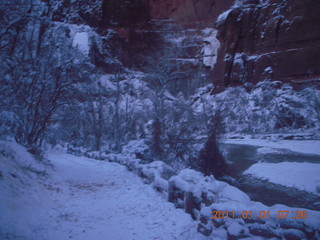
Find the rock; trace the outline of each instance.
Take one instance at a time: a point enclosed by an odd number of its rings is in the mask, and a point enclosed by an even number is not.
[[[207,217],[203,215],[200,215],[200,222],[205,225],[207,225],[208,221]]]
[[[307,237],[304,232],[301,231],[296,229],[288,229],[283,232],[283,237],[286,239],[294,240],[307,239]]]
[[[226,219],[221,219],[217,218],[219,219],[214,219],[212,220],[214,225],[216,228],[221,228],[219,227],[224,226],[226,221],[224,220]]]
[[[204,225],[200,223],[198,224],[198,228],[197,230],[198,232],[204,234],[202,235],[208,236],[212,233],[212,229],[208,228]]]
[[[196,217],[194,211],[195,209],[200,210],[200,204],[193,195],[193,193],[191,192],[185,192],[184,201],[185,201],[184,205],[185,209],[185,212],[190,214],[195,221],[196,219]]]
[[[172,202],[173,203],[176,199],[176,193],[177,189],[174,183],[175,182],[169,181],[168,196],[168,202]]]
[[[103,10],[101,26],[107,26],[114,25],[123,27],[148,25],[149,20],[154,19],[174,19],[179,23],[194,26],[198,24],[208,24],[212,25],[220,14],[230,8],[233,3],[233,0],[203,0],[199,1],[189,0],[133,0],[129,1],[103,0]]]
[[[263,4],[254,3],[254,1],[247,1],[242,5],[234,8],[226,15],[223,22],[218,23],[218,33],[217,37],[221,44],[219,49],[217,62],[213,74],[213,80],[216,92],[222,91],[225,87],[232,86],[242,85],[247,82],[252,83],[256,83],[263,80],[279,80],[296,84],[315,82],[319,82],[320,76],[320,15],[318,14],[320,10],[320,2],[315,0],[308,0],[304,1],[294,0],[285,1],[273,0]]]
[[[110,0],[103,0],[102,11],[102,19],[100,25],[102,27],[135,27],[141,25],[146,25],[149,20],[150,20],[147,6],[145,1],[137,0],[126,1]]]
[[[148,4],[151,18],[160,19],[174,19],[181,23],[193,23],[198,22],[213,23],[216,19],[218,15],[228,9],[232,5],[233,1],[231,0],[203,0],[199,1],[189,0],[146,0],[145,2]]]
[[[270,228],[268,228],[262,224],[260,224],[254,223],[256,224],[249,225],[249,230],[252,235],[260,236],[266,238],[271,238],[278,237],[276,233]]]
[[[228,227],[228,231],[230,235],[234,237],[239,236],[245,232],[244,227],[240,224],[238,222],[235,222],[231,223]]]
[[[228,239],[228,233],[226,229],[224,227],[220,227],[220,228],[213,231],[212,235],[212,239]]]

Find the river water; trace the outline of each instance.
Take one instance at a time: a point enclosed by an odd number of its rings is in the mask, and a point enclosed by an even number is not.
[[[261,180],[250,175],[243,174],[244,171],[254,164],[260,162],[272,163],[289,162],[297,162],[320,163],[320,155],[314,155],[302,154],[289,151],[278,153],[271,153],[259,154],[257,150],[259,147],[247,145],[233,144],[221,144],[220,147],[227,161],[229,167],[228,170],[229,175],[235,178],[239,188],[250,196],[252,200],[261,202],[269,206],[276,204],[283,204],[288,206],[306,208],[316,210],[320,210],[320,197],[316,195],[303,191],[294,188],[286,187],[276,184],[271,183],[265,180]]]

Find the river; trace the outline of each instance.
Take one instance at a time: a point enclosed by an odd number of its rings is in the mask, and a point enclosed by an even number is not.
[[[259,147],[247,145],[233,144],[221,144],[220,147],[228,164],[228,171],[229,175],[236,179],[239,188],[250,196],[252,200],[261,202],[269,206],[276,204],[283,204],[292,207],[298,207],[316,210],[320,210],[320,197],[314,194],[296,189],[297,188],[286,187],[256,178],[250,175],[243,174],[244,171],[254,164],[260,162],[272,163],[289,162],[297,162],[320,163],[320,156],[316,155],[297,153],[289,151],[268,153],[260,154],[257,150]]]

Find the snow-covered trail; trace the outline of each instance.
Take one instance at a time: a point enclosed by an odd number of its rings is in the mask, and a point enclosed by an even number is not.
[[[129,240],[134,239],[199,239],[204,238],[196,233],[196,224],[189,215],[176,208],[148,185],[144,184],[140,178],[128,171],[123,166],[113,163],[92,160],[57,152],[52,152],[47,155],[55,167],[50,177],[37,179],[37,183],[18,196],[11,196],[4,214],[8,216],[6,224],[7,234],[11,232],[17,238],[21,236],[24,239],[108,239],[112,240],[121,239]]]

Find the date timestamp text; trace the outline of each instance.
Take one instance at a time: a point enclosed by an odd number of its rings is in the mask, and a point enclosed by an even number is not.
[[[255,214],[251,211],[242,211],[241,214],[236,215],[234,211],[219,211],[216,210],[212,211],[213,215],[212,219],[218,219],[231,218],[236,219],[234,218],[251,219],[257,218],[264,219],[270,219],[271,217],[271,211],[261,211]],[[280,219],[286,219],[290,218],[295,219],[306,219],[308,218],[308,214],[306,210],[300,211],[288,211],[285,210],[281,211],[277,211],[277,214],[274,216]]]

